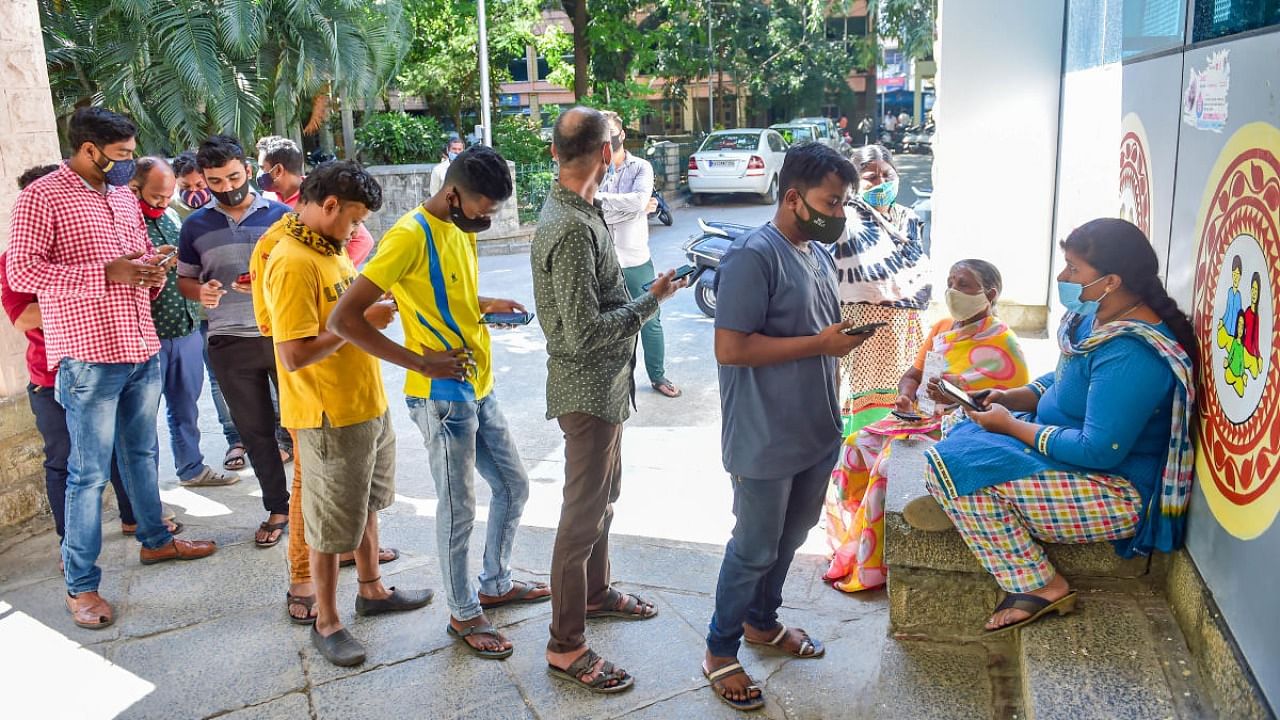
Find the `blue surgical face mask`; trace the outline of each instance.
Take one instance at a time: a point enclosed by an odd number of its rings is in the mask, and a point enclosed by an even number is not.
[[[458,152],[450,151],[447,154],[448,160],[451,162],[455,160],[459,154]]]
[[[899,181],[896,179],[879,184],[862,192],[862,196],[863,200],[873,207],[877,208],[888,207],[895,203],[899,187]]]
[[[1059,298],[1062,305],[1070,312],[1081,315],[1089,315],[1096,314],[1100,306],[1101,300],[1105,298],[1110,291],[1108,291],[1096,300],[1080,300],[1083,290],[1103,280],[1105,275],[1086,285],[1061,281],[1057,283]]]

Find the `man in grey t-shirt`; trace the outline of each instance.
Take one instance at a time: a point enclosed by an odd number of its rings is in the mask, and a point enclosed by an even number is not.
[[[837,360],[857,347],[868,335],[847,335],[850,324],[841,322],[834,262],[828,252],[810,242],[833,243],[844,236],[844,203],[858,180],[851,164],[830,147],[808,142],[789,149],[780,176],[781,199],[773,221],[734,241],[717,274],[716,359],[720,363],[723,463],[732,476],[736,524],[721,567],[703,669],[720,699],[740,710],[762,706],[765,698],[736,659],[740,639],[774,646],[801,658],[817,658],[825,652],[822,644],[797,628],[788,628],[777,621],[783,584],[795,553],[817,521],[841,440],[840,409],[836,394]]]

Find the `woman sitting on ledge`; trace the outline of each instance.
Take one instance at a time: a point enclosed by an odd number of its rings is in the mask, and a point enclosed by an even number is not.
[[[828,489],[826,506],[827,537],[834,556],[824,579],[846,593],[884,586],[887,572],[883,562],[884,515],[887,480],[884,471],[894,439],[921,438],[937,441],[943,413],[955,404],[937,391],[938,373],[967,392],[1020,387],[1029,381],[1027,367],[1014,332],[993,313],[1002,288],[1001,274],[993,264],[976,258],[957,261],[950,270],[945,300],[951,317],[938,322],[931,331],[912,367],[899,379],[894,415],[860,429],[846,439]],[[930,382],[925,383],[928,365]]]
[[[1188,319],[1168,295],[1159,278],[1157,257],[1142,232],[1128,221],[1101,218],[1079,227],[1062,244],[1067,265],[1058,278],[1059,298],[1068,311],[1058,338],[1062,354],[1055,372],[1015,390],[991,392],[984,400],[985,411],[972,412],[928,452],[927,486],[932,496],[913,500],[903,512],[908,522],[919,529],[942,530],[954,524],[973,552],[1007,594],[986,624],[986,632],[1001,632],[1025,625],[1053,612],[1064,615],[1075,609],[1075,593],[1055,570],[1037,541],[1078,544],[1111,539],[1122,557],[1174,550],[1182,545],[1192,478],[1193,452],[1189,434],[1194,396],[1195,335]]]

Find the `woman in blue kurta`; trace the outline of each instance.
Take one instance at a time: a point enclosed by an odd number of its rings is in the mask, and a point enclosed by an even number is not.
[[[1056,370],[1020,389],[991,392],[982,412],[972,412],[928,452],[928,488],[938,503],[923,497],[907,509],[908,521],[930,530],[949,519],[1007,595],[985,626],[989,632],[1009,630],[1053,612],[1064,614],[1074,610],[1075,594],[1056,572],[1035,540],[1079,543],[1111,540],[1122,557],[1174,550],[1182,544],[1185,508],[1190,494],[1192,451],[1189,433],[1194,391],[1195,336],[1189,321],[1166,292],[1158,276],[1158,260],[1141,230],[1126,221],[1100,218],[1080,227],[1062,243],[1067,266],[1058,277],[1060,300],[1069,311],[1058,338],[1062,354]]]

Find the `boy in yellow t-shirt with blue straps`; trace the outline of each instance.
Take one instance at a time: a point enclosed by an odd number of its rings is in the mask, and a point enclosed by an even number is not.
[[[408,369],[405,390],[409,411],[425,437],[438,499],[437,542],[451,618],[447,632],[481,658],[500,659],[512,654],[512,644],[486,620],[483,610],[508,604],[546,601],[552,592],[544,583],[512,580],[509,563],[516,530],[528,495],[529,479],[494,393],[489,330],[482,318],[485,313],[525,311],[518,301],[480,297],[475,233],[489,228],[490,218],[512,194],[512,180],[506,161],[491,148],[479,146],[461,152],[449,167],[443,188],[401,219],[381,239],[377,251],[335,309],[329,324],[338,334],[373,355]],[[476,468],[492,488],[483,566],[478,591],[470,579],[467,561],[475,510],[473,476]],[[362,315],[385,292],[394,293],[404,328],[406,348],[379,333]],[[452,350],[473,359],[466,375],[433,379],[422,372],[425,354]]]

